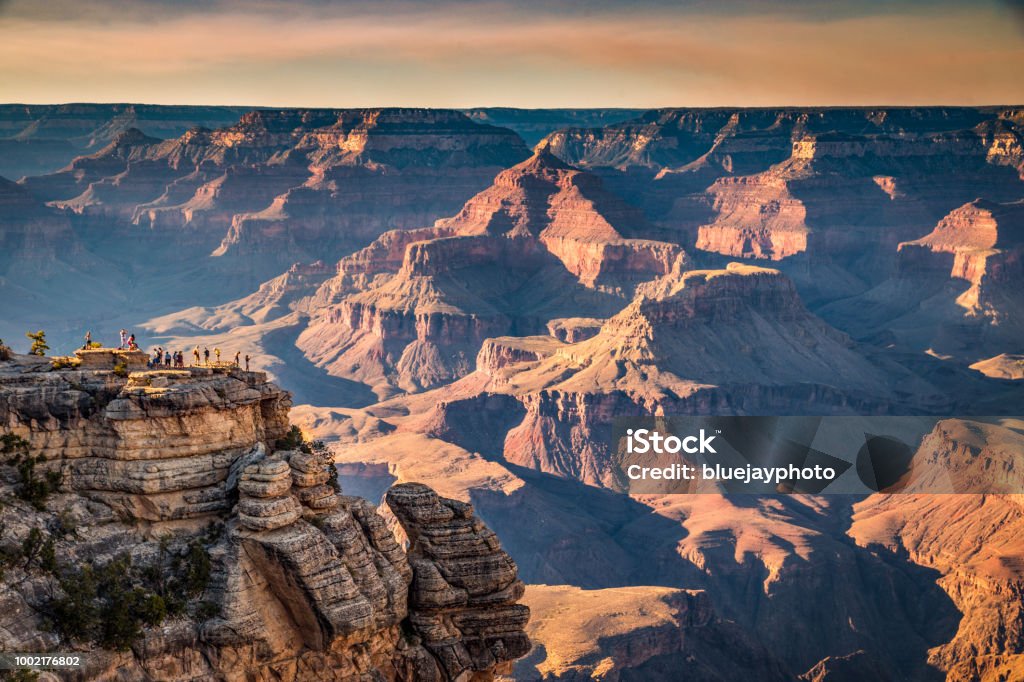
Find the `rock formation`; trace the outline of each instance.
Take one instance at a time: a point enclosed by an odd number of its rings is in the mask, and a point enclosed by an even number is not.
[[[330,481],[331,462],[312,451],[283,449],[290,397],[259,373],[230,368],[121,371],[133,353],[102,349],[81,352],[79,368],[56,368],[49,359],[16,355],[0,364],[0,416],[5,448],[0,474],[5,578],[0,583],[0,603],[13,618],[0,621],[0,649],[48,651],[68,648],[67,623],[48,628],[48,594],[73,599],[73,577],[80,566],[123,561],[122,573],[143,593],[158,575],[157,586],[174,580],[181,556],[190,562],[199,552],[197,602],[171,621],[144,628],[123,652],[90,646],[87,664],[74,679],[201,679],[488,680],[531,648],[523,629],[529,617],[514,563],[469,505],[441,498],[424,485],[403,485],[389,493],[389,505],[413,545],[405,552],[372,503],[343,495]],[[26,495],[25,479],[17,482],[6,450],[20,438],[54,490],[31,506],[11,493]],[[50,564],[7,564],[7,551],[41,529],[53,554]],[[77,532],[52,530],[78,524]]]
[[[176,137],[197,126],[217,127],[236,123],[246,108],[214,106],[172,106],[125,104],[97,104],[79,103],[56,105],[26,105],[8,104],[0,105],[0,174],[16,180],[24,176],[51,173],[63,168],[76,157],[98,151],[125,130],[136,127],[149,136],[164,139]]]
[[[930,663],[947,671],[949,681],[1016,679],[1024,670],[1020,606],[1024,577],[1020,536],[1024,517],[1020,502],[1021,478],[1016,464],[1024,439],[1017,422],[1006,420],[1005,425],[953,419],[941,421],[922,442],[914,461],[924,475],[936,470],[936,462],[951,476],[955,489],[976,492],[993,484],[1009,494],[908,495],[874,495],[856,505],[850,534],[859,544],[897,554],[906,553],[913,562],[937,571],[939,583],[963,615],[949,641],[929,652]]]
[[[931,224],[956,207],[979,196],[1008,202],[1021,198],[1021,170],[1024,166],[1019,117],[1014,109],[925,108],[921,109],[842,109],[660,110],[597,130],[570,129],[553,133],[545,141],[559,157],[605,176],[613,188],[637,197],[654,221],[678,233],[681,245],[733,257],[794,261],[783,265],[809,302],[831,301],[874,286],[889,276],[895,264],[895,244],[918,237],[921,224]]]
[[[513,561],[500,547],[496,537],[474,514],[470,505],[454,500],[440,498],[426,485],[404,484],[393,487],[387,494],[387,503],[404,529],[409,540],[408,555],[413,574],[410,597],[410,621],[426,647],[441,663],[450,679],[457,679],[473,671],[488,670],[529,653],[532,644],[523,629],[529,618],[529,608],[517,603],[525,591]]]
[[[887,338],[903,347],[976,362],[996,354],[1019,351],[1024,307],[1018,284],[1024,275],[1024,202],[999,203],[978,199],[963,205],[942,218],[928,235],[898,244],[898,266],[893,276],[872,290],[824,308],[823,315],[848,329],[858,329],[861,335]]]
[[[571,168],[542,148],[530,159],[498,175],[492,187],[472,198],[455,217],[436,222],[435,228],[388,234],[338,264],[338,276],[325,283],[313,299],[319,310],[297,343],[312,360],[335,375],[367,383],[383,396],[397,389],[423,390],[468,374],[484,339],[517,330],[528,332],[581,307],[602,315],[614,310],[640,283],[681,267],[686,257],[676,245],[626,237],[646,228],[641,215],[604,190],[598,178]]]
[[[608,444],[612,417],[660,414],[747,414],[789,412],[828,414],[889,413],[902,407],[897,391],[916,395],[923,405],[940,398],[933,389],[898,367],[863,356],[848,337],[806,311],[790,280],[777,271],[734,263],[723,270],[677,272],[641,286],[635,300],[605,322],[594,336],[569,344],[550,337],[502,338],[485,341],[477,360],[477,373],[446,391],[425,428],[430,434],[457,442],[474,428],[468,426],[486,412],[480,403],[493,394],[513,397],[514,410],[499,400],[491,409],[497,424],[515,423],[511,430],[488,436],[506,460],[516,464],[582,480],[586,483],[618,488]]]

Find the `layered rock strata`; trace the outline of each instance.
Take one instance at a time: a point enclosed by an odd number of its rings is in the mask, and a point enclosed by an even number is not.
[[[312,299],[319,309],[297,343],[314,362],[336,375],[370,385],[381,398],[397,390],[421,391],[456,379],[472,371],[472,362],[487,337],[543,331],[546,320],[584,311],[603,316],[619,308],[640,284],[678,269],[686,262],[686,255],[675,244],[632,238],[633,234],[651,231],[641,214],[604,189],[597,178],[565,164],[542,148],[532,158],[496,176],[493,185],[470,200],[455,216],[437,222],[434,228],[386,234],[363,250],[339,262],[337,276],[326,282]]]
[[[37,509],[14,497],[9,464],[0,464],[0,520],[7,540],[22,542],[34,528],[52,528],[74,521],[82,531],[48,536],[65,567],[104,563],[124,553],[158,573],[176,570],[162,561],[202,550],[208,557],[208,577],[196,598],[202,607],[190,608],[172,623],[143,631],[130,650],[119,652],[90,648],[88,664],[75,679],[196,679],[413,681],[489,680],[530,648],[523,630],[529,611],[515,603],[523,593],[513,562],[469,506],[440,498],[425,486],[406,486],[388,498],[413,547],[406,553],[372,503],[342,494],[331,482],[330,462],[318,454],[276,448],[288,431],[289,395],[268,382],[263,374],[229,368],[120,372],[106,367],[55,369],[49,359],[15,355],[0,364],[0,426],[4,435],[23,437],[46,470],[60,472],[52,499]],[[63,589],[51,574],[25,563],[8,571],[0,588],[0,603],[19,616],[0,629],[0,649],[46,651],[68,646],[45,623],[43,598]],[[114,357],[116,350],[88,354]]]
[[[475,516],[469,504],[439,497],[427,485],[401,484],[388,491],[387,502],[409,538],[408,556],[413,572],[410,598],[411,622],[427,648],[440,662],[453,680],[474,670],[489,669],[529,653],[531,643],[523,630],[529,618],[529,608],[517,603],[524,594],[524,584],[518,580],[515,564],[501,548],[495,535]]]

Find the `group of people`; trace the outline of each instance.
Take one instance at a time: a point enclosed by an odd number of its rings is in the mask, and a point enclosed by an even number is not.
[[[131,350],[135,351],[139,350],[134,333],[130,333],[125,329],[122,328],[119,333],[119,341],[118,350]],[[84,335],[84,341],[83,350],[87,350],[94,347],[92,338],[91,329]]]
[[[185,368],[185,363],[184,351],[170,351],[157,346],[150,358],[148,364],[150,368]],[[211,351],[207,346],[201,350],[198,345],[192,350],[193,360],[192,366],[210,366]],[[139,350],[134,333],[130,333],[125,329],[121,329],[118,350]],[[83,349],[89,349],[93,347],[91,331],[87,331],[84,338],[85,342]],[[240,367],[242,362],[241,352],[235,352],[231,366]],[[221,361],[221,350],[216,346],[213,350],[216,359],[214,365],[224,365]],[[244,369],[249,372],[251,357],[247,353],[244,357]]]
[[[184,354],[180,351],[174,352],[157,347],[148,365],[152,368],[157,368],[161,367],[168,368],[184,368]]]
[[[200,352],[200,346],[196,345],[192,350],[193,360],[192,366],[211,366],[211,352],[209,348],[205,346]],[[219,347],[216,347],[212,350],[215,357],[214,366],[224,366],[221,357],[221,351]],[[242,362],[242,357],[240,352],[235,352],[231,366],[240,367]],[[250,365],[251,357],[247,353],[244,357],[244,367],[246,371],[250,371]],[[182,356],[181,361],[181,366],[184,367],[184,361]]]

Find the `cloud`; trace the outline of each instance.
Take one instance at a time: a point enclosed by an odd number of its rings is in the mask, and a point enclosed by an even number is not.
[[[802,13],[739,11],[703,10],[705,3],[690,3],[685,13],[660,9],[657,2],[640,3],[633,12],[623,13],[620,3],[567,3],[557,12],[523,10],[540,3],[319,3],[308,0],[288,7],[276,2],[173,3],[146,0],[120,15],[112,2],[77,3],[82,11],[57,18],[30,13],[15,1],[0,26],[0,87],[19,101],[143,101],[173,103],[224,103],[305,106],[399,105],[620,106],[909,103],[972,103],[1024,101],[1024,86],[1015,72],[1024,55],[1021,38],[999,8],[918,12],[912,3],[900,3],[902,11],[862,11],[824,17],[822,3],[802,2]]]

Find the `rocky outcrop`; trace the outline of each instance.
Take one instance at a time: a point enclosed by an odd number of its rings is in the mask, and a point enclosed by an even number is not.
[[[821,311],[824,317],[848,329],[856,329],[865,337],[886,338],[903,348],[919,352],[924,351],[970,364],[1003,353],[1016,353],[1020,347],[1018,341],[1024,330],[1021,323],[1024,306],[1017,284],[1024,275],[1024,202],[999,203],[978,199],[957,208],[941,219],[930,233],[921,238],[900,243],[897,248],[898,266],[890,278],[863,294],[828,306]]]
[[[123,132],[132,128],[139,129],[149,136],[162,139],[178,137],[196,126],[217,127],[235,123],[247,109],[235,107],[207,106],[172,106],[129,104],[97,104],[80,103],[56,105],[0,105],[0,174],[16,180],[24,176],[52,173],[68,165],[75,157],[97,151]]]
[[[410,623],[423,640],[424,645],[440,663],[450,679],[459,679],[473,671],[503,668],[530,650],[530,641],[524,630],[530,610],[519,602],[525,587],[518,579],[515,564],[501,548],[495,535],[474,517],[471,505],[440,497],[428,487],[417,484],[399,484],[387,492],[387,503],[409,538],[408,555],[413,574],[410,590]]]
[[[1016,310],[1002,312],[999,308],[1012,293],[1008,291],[1024,274],[1024,202],[1001,204],[983,200],[975,200],[957,209],[942,219],[931,233],[917,240],[899,244],[901,277],[914,277],[918,268],[926,274],[949,267],[947,274],[949,278],[964,280],[971,286],[955,300],[968,314],[989,317],[997,324],[1002,315],[1015,316]]]
[[[568,166],[542,148],[530,159],[498,175],[492,187],[472,198],[455,217],[439,221],[434,228],[387,234],[338,264],[338,273],[312,297],[313,305],[322,306],[297,342],[309,358],[333,374],[370,385],[380,398],[394,393],[395,389],[420,392],[468,374],[485,338],[519,332],[542,331],[544,322],[562,310],[582,304],[595,314],[608,314],[643,282],[683,267],[686,255],[673,244],[624,237],[645,226],[643,217],[603,189],[598,179]],[[488,271],[501,271],[501,277],[488,276]]]
[[[549,334],[560,341],[567,343],[574,343],[591,338],[599,332],[604,320],[592,318],[563,318],[549,321],[547,326]]]
[[[850,535],[861,545],[908,556],[911,561],[939,572],[938,582],[963,614],[950,641],[930,651],[930,663],[945,670],[949,681],[1015,679],[1024,669],[1024,651],[1019,602],[1024,586],[1024,550],[1019,539],[1024,519],[1020,500],[1021,480],[1015,463],[1024,444],[1024,436],[1015,428],[977,421],[951,419],[940,421],[921,443],[914,459],[915,472],[908,491],[922,479],[927,491],[929,476],[945,476],[954,491],[968,494],[944,495],[912,494],[876,495],[856,504]],[[1004,491],[1008,494],[970,494],[981,490]]]
[[[66,485],[72,490],[103,502],[132,517],[154,521],[205,516],[225,512],[232,505],[232,470],[244,457],[257,456],[286,433],[290,395],[268,382],[262,373],[204,369],[135,372],[124,378],[112,368],[40,372],[34,365],[0,371],[0,422],[7,432],[26,438],[33,451],[60,465]]]
[[[529,617],[514,563],[468,505],[440,498],[426,486],[402,486],[387,498],[412,545],[406,553],[372,503],[343,495],[332,481],[330,456],[315,451],[278,449],[288,431],[289,396],[257,373],[233,369],[139,370],[128,375],[99,361],[117,351],[87,350],[80,369],[55,368],[48,359],[17,356],[0,363],[0,425],[5,436],[22,438],[46,471],[58,472],[52,499],[32,507],[10,493],[17,489],[10,462],[0,462],[0,523],[5,529],[2,549],[41,528],[54,551],[54,565],[9,565],[0,585],[0,602],[18,614],[0,627],[0,649],[46,651],[66,646],[46,624],[46,595],[61,596],[76,566],[119,560],[138,590],[156,575],[167,590],[184,557],[204,556],[190,580],[200,581],[195,601],[170,623],[146,628],[124,653],[90,646],[88,665],[73,679],[234,679],[241,675],[254,680],[488,680],[530,649],[523,629]],[[83,525],[82,532],[52,531],[72,522]]]
[[[290,469],[287,462],[277,459],[270,459],[245,467],[238,482],[239,500],[239,520],[242,526],[252,531],[265,531],[272,530],[292,524],[301,517],[301,508],[296,500],[291,494],[291,480]]]

